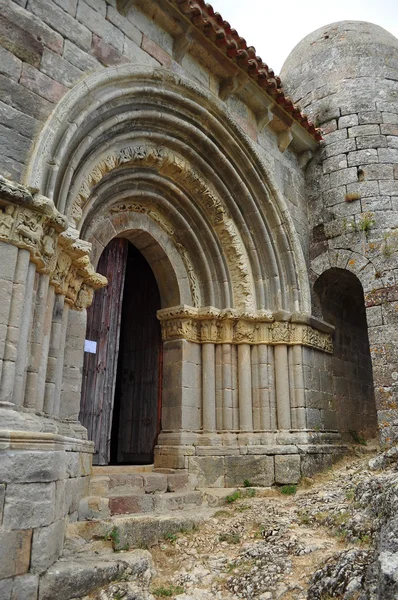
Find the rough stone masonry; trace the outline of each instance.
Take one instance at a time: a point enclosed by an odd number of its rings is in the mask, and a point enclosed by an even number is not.
[[[190,487],[240,487],[246,479],[259,486],[290,483],[327,466],[344,451],[345,440],[379,436],[384,445],[396,442],[398,422],[397,308],[398,144],[398,41],[380,27],[359,21],[330,24],[307,37],[292,51],[279,79],[246,42],[204,0],[0,0],[0,596],[26,600],[44,598],[39,581],[62,552],[65,528],[79,517],[79,501],[88,496],[92,461],[97,456],[97,435],[113,447],[120,439],[112,433],[112,415],[121,403],[115,353],[105,351],[128,323],[106,298],[124,295],[100,270],[99,261],[115,238],[125,239],[142,254],[156,280],[161,306],[154,316],[162,329],[156,385],[134,372],[139,384],[156,391],[158,406],[147,418],[155,422],[156,438],[150,450],[156,468],[188,477]],[[83,352],[88,322],[114,317],[115,334],[98,333],[94,359]],[[146,356],[147,341],[143,339],[134,356]],[[106,382],[98,393],[96,375],[101,369]],[[90,409],[81,404],[82,381]],[[143,396],[138,394],[133,403],[144,410]],[[145,313],[131,311],[138,324]]]

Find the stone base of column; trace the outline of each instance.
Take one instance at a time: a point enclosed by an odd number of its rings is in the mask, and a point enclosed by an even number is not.
[[[302,476],[309,476],[329,466],[345,453],[347,449],[337,431],[287,431],[239,432],[215,432],[210,435],[205,432],[162,432],[159,436],[154,459],[155,468],[185,469],[189,474],[195,487],[243,487],[246,479],[252,486],[267,487],[276,484],[298,483]]]

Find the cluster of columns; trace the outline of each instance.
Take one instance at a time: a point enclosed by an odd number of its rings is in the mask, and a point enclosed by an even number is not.
[[[297,412],[290,410],[296,408],[304,408],[304,380],[302,360],[302,347],[298,345],[288,347],[286,344],[271,345],[263,344],[256,345],[244,344],[224,344],[202,343],[201,348],[202,366],[202,427],[203,431],[230,430],[249,431],[301,428],[305,427],[305,417],[299,418]]]

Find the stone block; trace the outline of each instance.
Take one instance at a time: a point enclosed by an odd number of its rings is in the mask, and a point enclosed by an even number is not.
[[[143,474],[142,479],[143,477],[143,484],[145,493],[162,493],[166,492],[167,488],[167,476],[159,473],[150,473],[148,474]]]
[[[139,46],[141,46],[142,38],[142,34],[133,23],[129,20],[123,17],[114,7],[110,5],[107,12],[107,19],[121,31],[129,38]]]
[[[40,121],[44,121],[50,113],[53,107],[51,103],[26,89],[25,87],[2,75],[0,75],[0,100],[18,110]]]
[[[57,6],[50,0],[31,0],[29,6],[32,13],[38,17],[54,30],[70,40],[82,48],[88,50],[91,44],[91,32],[83,25],[77,21],[66,12]]]
[[[330,173],[334,171],[337,171],[341,169],[345,169],[347,166],[347,158],[345,154],[341,154],[334,156],[323,161],[323,173]]]
[[[144,514],[153,512],[154,508],[154,497],[148,494],[142,495],[133,495],[113,497],[109,499],[109,507],[111,515],[120,514]]]
[[[360,136],[356,138],[356,145],[358,150],[369,148],[374,148],[387,147],[387,142],[385,136],[381,135],[375,135],[373,136]]]
[[[12,581],[12,589],[11,600],[37,600],[39,581],[39,577],[34,574],[28,574],[21,576],[15,577]],[[0,597],[2,598],[0,591]]]
[[[0,531],[0,579],[26,574],[29,569],[32,534],[32,530],[26,529],[27,530]]]
[[[377,124],[382,123],[382,113],[379,111],[368,111],[364,112],[360,112],[358,115],[358,121],[359,125],[370,124]]]
[[[97,58],[99,62],[105,66],[112,66],[129,62],[129,59],[125,56],[124,56],[112,46],[108,44],[101,38],[94,34],[93,35],[91,53]]]
[[[65,520],[59,520],[46,527],[34,529],[33,534],[31,556],[31,563],[30,568],[33,573],[42,573],[48,569],[58,558],[62,552],[65,533]]]
[[[274,482],[274,456],[251,456],[247,455],[238,457],[230,456],[225,457],[225,483],[226,487],[243,486],[244,480],[248,479],[253,486],[264,487],[271,486]]]
[[[279,455],[275,457],[275,483],[280,484],[294,484],[298,483],[301,475],[300,466],[300,455],[291,455],[287,456]]]
[[[78,509],[79,515],[79,520],[101,520],[109,518],[111,514],[109,506],[110,502],[108,498],[96,497],[92,496],[88,496],[80,500]]]
[[[20,82],[23,85],[31,91],[41,96],[50,102],[57,103],[67,91],[67,88],[53,79],[42,73],[30,65],[25,63],[23,66]]]
[[[125,37],[124,44],[123,53],[133,64],[137,64],[151,66],[159,66],[160,63],[148,54],[141,49],[136,43],[137,42],[132,41],[127,37]]]
[[[2,524],[3,516],[4,503],[5,499],[5,494],[6,488],[5,484],[1,483],[0,486],[0,525]]]
[[[56,4],[62,8],[71,15],[74,16],[76,15],[77,6],[78,0],[54,0],[55,4]]]
[[[189,473],[192,473],[196,475],[198,479],[198,487],[224,487],[225,483],[225,466],[224,457],[190,457],[188,461],[189,467]]]
[[[79,69],[87,73],[102,68],[102,66],[97,59],[81,49],[69,40],[65,39],[63,58],[68,62]]]
[[[10,22],[16,25],[26,33],[32,36],[43,45],[59,54],[62,54],[63,43],[63,39],[61,35],[48,26],[39,18],[30,12],[19,7],[13,2],[8,1],[6,2],[2,2],[1,9],[2,15]]]
[[[118,475],[111,475],[109,478],[109,491],[114,495],[121,495],[124,493],[132,493],[136,494],[141,493],[145,493],[144,486],[143,476],[139,474],[122,474]],[[128,491],[123,491],[121,490],[130,490]]]
[[[31,483],[56,481],[66,476],[65,457],[65,453],[61,451],[54,452],[34,451],[24,451],[5,451],[1,454],[0,469],[0,481],[14,483]]]
[[[333,458],[331,454],[324,453],[322,454],[303,454],[301,457],[301,473],[303,477],[311,477],[317,473],[326,469],[332,466],[333,462]]]
[[[170,68],[172,60],[170,55],[166,52],[157,44],[155,42],[145,35],[143,35],[141,47],[146,52],[156,60],[163,66]]]
[[[58,55],[45,48],[41,64],[41,71],[48,76],[68,88],[72,87],[78,80],[82,78],[83,72]]]
[[[26,529],[49,525],[54,521],[55,509],[55,482],[50,483],[44,483],[8,484],[4,509],[3,524],[7,529]]]
[[[338,128],[341,129],[358,125],[358,115],[356,114],[350,114],[352,115],[347,115],[339,118],[338,121]]]
[[[40,122],[33,118],[25,114],[2,102],[0,102],[0,122],[7,127],[16,131],[25,137],[32,138],[41,126]]]
[[[189,478],[188,473],[176,473],[172,474],[167,474],[167,492],[175,492],[184,489],[188,486]],[[0,501],[1,503],[1,498]]]
[[[381,131],[381,134],[386,135],[398,136],[398,125],[392,124],[382,124],[380,127]]]
[[[366,125],[360,125],[351,127],[348,131],[348,136],[351,137],[365,136],[378,135],[380,134],[380,130],[379,125],[375,124],[370,124]]]
[[[337,188],[335,187],[346,185],[346,184],[358,181],[357,170],[354,166],[354,168],[349,168],[338,171],[332,172],[330,175],[330,184],[332,188]]]
[[[345,153],[356,150],[356,144],[354,139],[343,139],[345,140],[338,141],[332,144],[326,145],[324,149],[325,156],[328,158]]]
[[[15,56],[4,48],[0,46],[0,73],[4,74],[13,79],[18,80],[21,72],[22,66],[22,61]]]
[[[80,0],[78,5],[76,17],[79,22],[82,23],[95,34],[99,37],[103,39],[105,43],[110,45],[120,53],[123,53],[124,36],[122,32],[95,10],[92,9],[84,0]]]
[[[0,124],[0,146],[4,148],[4,154],[7,154],[11,158],[23,163],[25,160],[30,149],[31,141],[18,133],[17,131],[9,129]]]
[[[386,149],[381,147],[378,151],[379,161],[382,163],[389,163],[394,164],[398,163],[398,149],[394,149],[390,148]]]
[[[348,165],[351,167],[355,165],[357,166],[362,165],[376,163],[378,162],[378,157],[377,150],[371,148],[366,150],[361,150],[349,152],[348,157]]]
[[[28,31],[22,29],[16,24],[8,20],[2,12],[0,16],[0,42],[1,46],[23,61],[37,67],[39,67],[43,51],[43,44]]]

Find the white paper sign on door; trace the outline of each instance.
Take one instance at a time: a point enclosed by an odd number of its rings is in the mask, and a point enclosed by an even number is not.
[[[96,354],[97,346],[97,342],[89,340],[86,339],[84,345],[84,351],[90,353]]]

